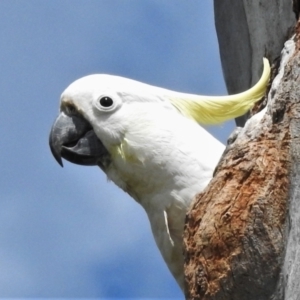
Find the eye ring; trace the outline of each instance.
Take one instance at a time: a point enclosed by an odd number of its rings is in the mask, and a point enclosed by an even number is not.
[[[94,107],[98,110],[104,113],[110,113],[114,111],[119,108],[122,104],[122,99],[117,93],[113,93],[109,92],[109,93],[98,94],[98,97],[94,99]]]
[[[101,97],[99,100],[99,103],[103,108],[107,109],[111,107],[111,105],[112,107],[114,103],[113,99],[107,96],[103,96],[105,97]]]

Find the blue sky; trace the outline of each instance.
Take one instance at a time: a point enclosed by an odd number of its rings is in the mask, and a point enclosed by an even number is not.
[[[106,73],[119,75],[166,88],[192,93],[216,95],[226,94],[219,58],[217,41],[214,26],[212,0],[206,0],[71,0],[18,0],[0,0],[0,63],[1,67],[0,92],[2,106],[0,122],[0,165],[1,169],[0,196],[0,297],[125,298],[182,298],[182,294],[166,267],[154,243],[146,215],[141,207],[106,179],[105,175],[97,167],[81,167],[65,162],[63,170],[56,162],[49,151],[48,140],[50,128],[57,114],[60,93],[75,79],[91,73]],[[232,123],[208,129],[223,143],[233,127]]]

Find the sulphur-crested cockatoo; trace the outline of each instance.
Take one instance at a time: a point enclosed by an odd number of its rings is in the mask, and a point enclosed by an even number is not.
[[[270,67],[267,59],[264,59],[264,70],[261,78],[255,86],[245,92],[235,95],[218,97],[200,96],[177,92],[152,86],[132,80],[110,75],[92,75],[84,77],[74,82],[61,94],[60,113],[52,127],[50,135],[50,147],[55,158],[62,165],[62,157],[71,162],[83,165],[98,165],[114,183],[130,195],[143,206],[149,218],[153,234],[157,245],[172,274],[183,290],[183,269],[182,236],[186,212],[194,196],[205,188],[212,177],[213,172],[224,150],[224,146],[197,123],[209,124],[222,122],[242,115],[252,107],[253,103],[261,99],[264,94],[269,79]]]

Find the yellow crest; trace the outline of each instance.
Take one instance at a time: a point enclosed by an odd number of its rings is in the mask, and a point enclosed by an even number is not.
[[[246,91],[238,94],[223,96],[201,96],[182,94],[184,97],[170,97],[169,100],[182,114],[195,120],[199,123],[206,124],[217,124],[235,118],[244,114],[258,101],[264,96],[270,76],[270,65],[268,59],[264,57],[263,62],[264,67],[263,69],[263,73],[260,79],[253,87]]]

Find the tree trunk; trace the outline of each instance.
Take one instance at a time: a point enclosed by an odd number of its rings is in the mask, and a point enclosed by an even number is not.
[[[229,95],[241,92],[247,89],[256,83],[261,76],[262,57],[266,56],[273,62],[279,57],[284,43],[289,37],[295,22],[295,16],[293,12],[292,0],[279,0],[275,1],[265,0],[214,0],[215,22],[219,45],[224,77]],[[241,117],[236,120],[238,126],[243,126],[247,118]]]
[[[300,299],[300,66],[300,27],[298,23],[294,35],[285,45],[280,61],[280,67],[269,92],[267,106],[249,120],[234,142],[228,146],[209,185],[193,202],[187,216],[184,236],[186,299],[219,300],[278,300],[284,299],[289,300]],[[225,79],[230,92],[236,92],[248,88],[257,81],[263,56],[267,56],[271,62],[278,58],[284,41],[289,34],[292,21],[295,22],[290,1],[247,0],[215,0],[216,24]],[[241,22],[242,33],[233,31]],[[226,44],[226,37],[231,40]],[[222,15],[222,8],[226,13]]]

